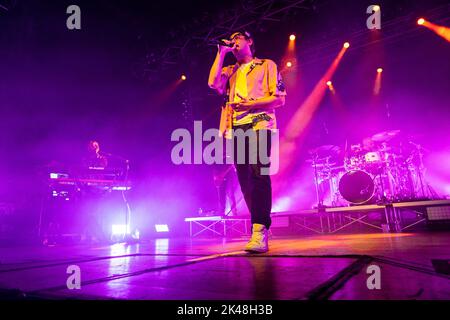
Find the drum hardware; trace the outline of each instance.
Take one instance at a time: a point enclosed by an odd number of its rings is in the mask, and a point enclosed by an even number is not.
[[[307,162],[311,162],[314,169],[314,182],[316,190],[317,207],[320,209],[325,207],[324,205],[323,192],[321,192],[321,186],[323,182],[327,180],[330,181],[333,174],[333,168],[336,164],[334,160],[340,152],[340,148],[338,146],[330,145],[324,145],[311,150],[309,152],[311,159]]]
[[[426,150],[421,145],[403,137],[400,130],[391,130],[378,133],[363,140],[363,143],[351,144],[345,141],[343,163],[338,161],[339,147],[331,145],[324,145],[310,151],[314,170],[317,202],[319,207],[326,205],[325,192],[326,184],[323,183],[328,181],[329,204],[333,206],[342,205],[359,205],[371,202],[384,203],[436,198],[437,196],[433,189],[426,183],[424,175],[425,169],[423,158]]]
[[[312,158],[312,165],[314,169],[314,172],[316,192],[317,204],[318,208],[324,207],[323,206],[323,199],[321,198],[319,188],[320,188],[321,180],[319,180],[319,164],[318,162],[322,159],[318,159],[318,155],[316,154],[314,154]],[[322,176],[324,176],[324,170],[321,170]]]

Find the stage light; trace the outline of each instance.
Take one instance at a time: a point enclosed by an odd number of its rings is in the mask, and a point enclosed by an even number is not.
[[[181,75],[181,80],[185,81],[187,79],[186,75],[182,74],[184,75]]]
[[[125,235],[127,230],[127,226],[125,225],[112,225],[112,235]]]
[[[418,24],[428,28],[449,42],[450,42],[450,27],[435,24],[422,18],[419,18],[417,22]]]
[[[378,5],[374,5],[373,10],[375,12],[379,11],[380,10],[380,6]]]
[[[327,85],[329,90],[334,94],[335,92],[334,85],[333,87],[332,80],[331,82],[330,80],[326,82]]]
[[[288,159],[288,161],[281,161],[277,180],[281,181],[294,165],[295,153],[300,147],[304,140],[306,129],[311,122],[313,117],[325,95],[328,88],[327,83],[332,78],[344,56],[347,48],[342,47],[339,51],[337,55],[333,60],[328,68],[309,94],[299,106],[296,112],[291,117],[285,129],[285,133],[280,142],[279,158]],[[296,142],[300,139],[300,142]]]
[[[345,42],[343,46],[345,48],[349,48],[350,45],[349,42]]]
[[[288,68],[292,67],[292,62],[288,61],[286,64],[286,65]]]
[[[156,232],[169,232],[169,228],[167,224],[155,224],[155,228]]]
[[[376,96],[379,95],[381,88],[381,75],[383,71],[383,70],[380,66],[378,69],[377,67],[377,72],[374,84],[373,94]]]
[[[296,35],[294,34],[290,34],[289,37],[289,41],[287,42],[287,46],[285,52],[283,56],[282,61],[291,61],[292,65],[290,67],[285,64],[289,69],[293,64],[292,62],[294,58],[295,60],[296,55],[295,50],[296,52]]]

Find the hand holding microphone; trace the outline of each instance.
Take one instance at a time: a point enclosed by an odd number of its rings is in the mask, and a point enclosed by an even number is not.
[[[214,40],[210,43],[216,45],[217,45],[219,52],[225,54],[234,50],[236,46],[236,43],[232,41],[224,39],[220,39],[222,40]]]

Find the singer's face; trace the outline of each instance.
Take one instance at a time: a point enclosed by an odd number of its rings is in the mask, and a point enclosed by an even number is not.
[[[241,54],[245,52],[251,52],[250,46],[252,40],[249,40],[245,38],[246,37],[240,34],[237,34],[229,40],[233,41],[236,45],[236,46],[233,52],[236,56],[236,54]]]

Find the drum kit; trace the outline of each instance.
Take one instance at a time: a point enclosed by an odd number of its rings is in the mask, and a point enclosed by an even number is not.
[[[309,151],[310,159],[314,172],[316,190],[318,206],[334,206],[357,205],[379,203],[389,203],[433,198],[435,194],[431,187],[425,182],[424,175],[425,169],[423,160],[424,154],[427,150],[420,145],[402,135],[400,130],[391,130],[378,133],[365,139],[360,143],[350,145],[346,143],[343,149],[334,145],[324,145]]]

